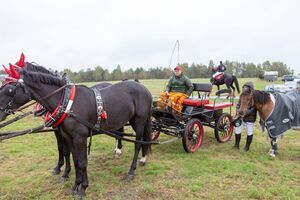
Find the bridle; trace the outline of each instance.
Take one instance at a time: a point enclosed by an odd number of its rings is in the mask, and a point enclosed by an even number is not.
[[[2,89],[6,84],[8,84],[12,82],[16,82],[15,88],[16,87],[13,92],[13,94],[6,105],[4,106],[6,107],[1,107],[0,105],[0,111],[1,111],[9,115],[11,114],[15,114],[16,109],[12,109],[13,105],[15,99],[17,94],[17,90],[20,88],[24,90],[25,94],[29,95],[30,97],[30,95],[22,83],[17,81],[13,81],[9,82],[1,86]],[[18,105],[17,102],[16,104]]]
[[[251,90],[249,94],[250,97],[248,98],[250,99],[247,106],[247,110],[242,114],[244,115],[241,115],[238,113],[240,116],[241,117],[243,118],[246,114],[247,113],[254,107],[253,101],[254,103],[253,96],[253,91]]]

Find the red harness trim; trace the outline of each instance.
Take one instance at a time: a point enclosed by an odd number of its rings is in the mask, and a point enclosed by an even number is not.
[[[45,117],[45,122],[48,122],[49,121],[56,116],[58,111],[60,107],[60,102],[55,109],[51,115],[48,111]],[[68,117],[68,113],[67,108],[62,115],[60,117],[53,125],[53,127],[57,127],[59,125]],[[71,100],[73,102],[75,98],[76,92],[76,86],[74,85],[72,85],[71,89],[70,96],[68,104],[68,106]],[[61,103],[61,100],[60,101]]]

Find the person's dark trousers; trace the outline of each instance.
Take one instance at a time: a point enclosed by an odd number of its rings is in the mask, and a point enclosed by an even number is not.
[[[249,151],[250,146],[252,142],[253,136],[254,135],[247,135],[246,146],[245,144],[244,151]]]

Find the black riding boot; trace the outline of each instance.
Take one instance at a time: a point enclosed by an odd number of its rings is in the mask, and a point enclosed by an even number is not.
[[[239,146],[241,138],[241,134],[235,134],[235,143],[234,148],[239,149]]]
[[[246,146],[245,144],[244,151],[248,151],[252,142],[253,136],[254,135],[247,135]]]

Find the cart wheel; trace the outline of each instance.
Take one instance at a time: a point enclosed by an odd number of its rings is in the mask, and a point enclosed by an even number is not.
[[[156,141],[158,138],[160,134],[160,131],[156,130],[154,130],[151,134],[151,141]]]
[[[217,120],[216,122],[215,129],[214,131],[216,140],[221,143],[225,143],[226,142],[231,138],[233,130],[232,118],[230,114],[228,113],[223,113]]]
[[[152,130],[151,137],[151,141],[156,141],[158,138],[160,134],[160,131],[158,130]],[[156,122],[156,119],[153,117],[151,117],[152,125]]]
[[[201,146],[203,138],[203,126],[200,120],[196,119],[191,119],[186,123],[184,132],[182,136],[182,140],[183,146],[186,152],[191,153],[193,153]]]

